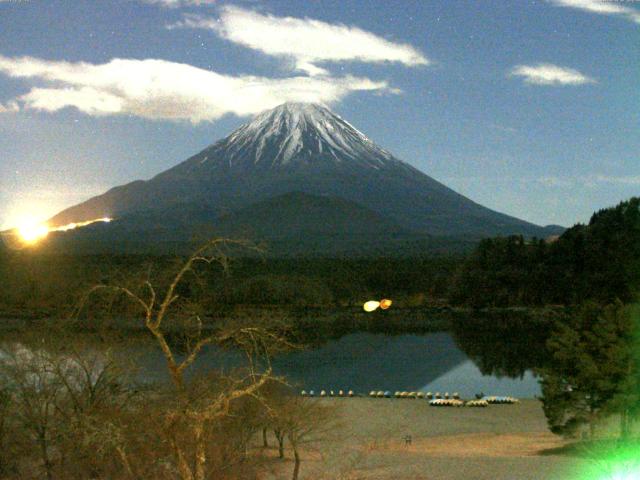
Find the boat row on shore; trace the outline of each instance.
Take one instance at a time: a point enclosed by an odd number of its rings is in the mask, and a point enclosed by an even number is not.
[[[485,396],[471,400],[466,401],[460,398],[460,395],[456,392],[450,395],[447,391],[443,395],[439,392],[433,393],[429,392],[401,391],[394,392],[378,390],[371,390],[368,396],[372,398],[420,399],[425,399],[429,401],[429,405],[436,406],[456,406],[485,407],[491,404],[512,404],[520,402],[517,398],[509,396]],[[321,390],[318,394],[313,390],[301,390],[301,396],[306,397],[361,397],[365,395],[355,393],[353,390]]]

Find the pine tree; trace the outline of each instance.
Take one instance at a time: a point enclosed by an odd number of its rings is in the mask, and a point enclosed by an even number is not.
[[[640,303],[626,307],[627,327],[627,348],[620,353],[619,361],[625,370],[623,379],[620,383],[618,391],[607,407],[609,411],[620,414],[620,434],[622,439],[626,439],[630,436],[631,425],[640,415]]]
[[[621,413],[623,418],[628,418],[638,401],[637,379],[638,371],[634,363],[637,352],[633,349],[634,327],[629,309],[619,302],[603,307],[591,302],[585,304],[568,321],[558,322],[547,344],[552,360],[549,367],[541,370],[542,378],[543,408],[552,432],[572,436],[586,423],[593,438],[597,421],[603,416],[613,413]]]

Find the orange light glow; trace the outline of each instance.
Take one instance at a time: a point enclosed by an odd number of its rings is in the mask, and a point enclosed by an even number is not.
[[[373,312],[379,308],[385,310],[389,308],[392,304],[392,300],[388,299],[383,299],[379,301],[371,300],[364,303],[363,308],[366,312]]]
[[[65,225],[49,229],[49,231],[66,231],[90,225],[91,224],[99,222],[105,222],[107,223],[112,221],[112,219],[108,217],[105,217],[97,219],[82,222],[72,223]]]
[[[32,219],[26,219],[20,222],[15,229],[21,241],[24,245],[34,245],[47,237],[50,232],[64,232],[99,222],[111,222],[112,218],[107,217],[100,218],[81,222],[76,222],[56,227],[50,227],[45,223],[39,222]]]
[[[29,219],[22,222],[16,229],[21,239],[24,243],[29,245],[34,244],[46,237],[49,233],[49,229],[47,225],[39,222],[35,221]]]
[[[384,310],[388,309],[392,304],[392,300],[386,299],[382,299],[380,302],[380,308]]]

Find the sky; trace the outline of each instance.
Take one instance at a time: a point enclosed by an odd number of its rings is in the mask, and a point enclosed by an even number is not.
[[[324,103],[392,154],[482,205],[542,225],[587,222],[592,212],[640,194],[640,2],[587,0],[497,1],[407,0],[264,1],[182,0],[0,0],[0,228],[10,228],[28,216],[41,220],[112,187],[138,179],[146,179],[182,161],[225,136],[254,115],[288,100]]]

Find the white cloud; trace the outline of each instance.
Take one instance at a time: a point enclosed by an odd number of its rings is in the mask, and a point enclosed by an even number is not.
[[[143,0],[144,3],[152,4],[170,8],[174,8],[186,6],[193,6],[210,5],[215,4],[218,0]]]
[[[619,16],[640,24],[640,10],[635,9],[628,6],[624,5],[625,1],[607,0],[548,0],[553,4],[560,7],[564,7],[578,9],[597,14]]]
[[[19,111],[19,105],[14,101],[10,101],[9,103],[5,104],[0,103],[0,114],[4,113],[15,112]]]
[[[489,124],[489,127],[496,130],[507,133],[513,133],[518,132],[517,128],[506,125],[496,123],[493,123]]]
[[[576,70],[547,63],[542,63],[535,65],[519,65],[514,67],[510,72],[510,76],[518,76],[523,78],[526,83],[537,85],[578,85],[590,83],[596,83],[596,80],[587,76]]]
[[[65,88],[34,88],[28,93],[19,98],[29,108],[51,112],[59,110],[68,106],[72,106],[88,114],[97,115],[114,114],[123,111],[123,99],[117,96],[102,90],[89,87],[67,87]]]
[[[570,187],[574,186],[574,179],[563,178],[555,176],[546,176],[544,177],[537,178],[537,182],[544,185],[548,187],[557,187],[561,188],[566,187]]]
[[[204,17],[199,15],[185,15],[181,21],[167,28],[196,28],[212,30],[222,37],[230,41],[269,55],[293,60],[297,69],[312,75],[327,74],[326,70],[317,66],[316,63],[346,61],[355,61],[379,63],[384,62],[396,62],[408,66],[427,65],[431,62],[418,50],[411,45],[393,42],[356,27],[339,24],[332,24],[308,18],[278,17],[232,6],[222,7],[219,18]]]
[[[627,185],[640,185],[640,175],[621,176],[599,175],[595,175],[588,178],[594,182],[603,183],[609,183]]]
[[[585,187],[595,188],[600,184],[609,184],[633,186],[640,185],[640,175],[620,175],[616,176],[597,174],[591,174],[572,177],[564,177],[552,176],[540,177],[536,179],[537,182],[548,187],[566,188]]]
[[[228,76],[189,65],[154,59],[139,60],[129,59],[114,59],[105,64],[75,63],[43,60],[31,57],[12,58],[0,56],[0,71],[12,77],[33,79],[42,83],[17,99],[25,109],[55,111],[71,106],[90,115],[126,114],[153,119],[188,120],[194,123],[215,120],[228,113],[240,116],[251,115],[289,101],[315,102],[331,104],[356,91],[371,91],[399,93],[385,82],[350,76],[336,77],[313,77],[301,76],[274,79],[254,76]]]

